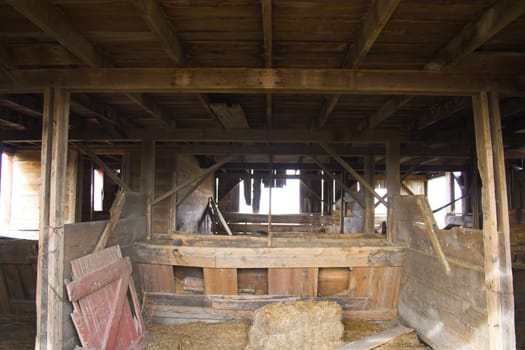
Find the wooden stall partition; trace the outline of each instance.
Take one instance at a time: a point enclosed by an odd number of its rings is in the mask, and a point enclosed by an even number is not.
[[[398,304],[398,312],[401,319],[416,330],[423,340],[436,349],[449,349],[453,348],[476,349],[486,348],[488,343],[487,324],[487,311],[485,297],[485,287],[483,249],[483,239],[481,231],[457,228],[450,230],[440,230],[435,227],[429,227],[427,223],[433,221],[432,213],[427,206],[418,205],[418,201],[427,201],[423,196],[398,196],[394,198],[398,219],[396,226],[396,238],[398,242],[406,244],[408,248],[405,262],[402,268]],[[433,233],[436,234],[437,242],[433,241]],[[442,249],[443,255],[438,254],[438,249]],[[450,270],[445,269],[448,264]]]

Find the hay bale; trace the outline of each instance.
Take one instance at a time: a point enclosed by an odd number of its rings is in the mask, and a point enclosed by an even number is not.
[[[252,326],[249,332],[249,342],[246,350],[276,350],[293,349],[316,350],[329,350],[336,349],[342,344],[341,339],[344,329],[342,322],[342,311],[340,305],[334,302],[324,301],[320,302],[308,301],[300,301],[295,303],[285,304],[272,304],[256,310]]]

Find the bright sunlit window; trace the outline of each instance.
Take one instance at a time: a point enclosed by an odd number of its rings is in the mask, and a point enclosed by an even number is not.
[[[98,212],[103,211],[103,201],[104,195],[103,191],[104,183],[104,175],[102,169],[94,169],[93,176],[93,210]]]
[[[296,214],[300,213],[300,179],[287,179],[283,187],[272,187],[272,199],[271,210],[272,214]],[[269,210],[269,195],[270,189],[261,184],[261,193],[259,214],[268,214]],[[252,205],[247,205],[244,199],[244,183],[240,182],[239,201],[239,211],[242,213],[253,213]],[[292,170],[287,170],[286,175],[298,175],[300,171]],[[250,186],[253,192],[253,179],[252,182],[252,186]]]

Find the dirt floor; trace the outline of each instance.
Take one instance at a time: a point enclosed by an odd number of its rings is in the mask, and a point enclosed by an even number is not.
[[[247,344],[248,338],[249,323],[240,321],[231,321],[227,322],[217,323],[212,324],[200,322],[170,326],[165,326],[153,324],[148,326],[148,331],[149,343],[147,350],[244,350]],[[344,342],[354,341],[392,327],[395,325],[395,321],[381,322],[349,320],[344,320],[345,329],[343,337]],[[425,350],[430,348],[421,343],[415,333],[411,333],[397,338],[394,342],[387,343],[375,349],[392,350]]]
[[[36,319],[34,315],[4,315],[0,314],[0,350],[34,350],[36,329]]]

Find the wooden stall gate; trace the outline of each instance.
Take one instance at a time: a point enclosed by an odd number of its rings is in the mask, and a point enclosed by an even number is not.
[[[73,304],[74,309],[71,315],[81,342],[85,348],[94,348],[104,350],[110,350],[145,349],[145,326],[141,314],[141,309],[137,296],[134,284],[131,278],[132,268],[129,257],[123,258],[119,246],[114,246],[71,261],[73,281],[67,284],[68,297]]]
[[[114,227],[112,233],[107,239],[107,246],[119,245],[124,256],[129,256],[130,249],[136,241],[140,241],[146,239],[146,221],[145,212],[146,204],[145,195],[137,192],[126,192],[125,196],[125,200],[120,213],[119,220],[113,223]],[[101,235],[111,221],[105,220],[103,221],[88,222],[64,225],[64,278],[70,281],[88,272],[85,271],[80,273],[72,266],[71,262],[92,253],[95,249]],[[74,309],[68,300],[64,300],[64,307],[63,344],[62,349],[67,350],[72,350],[79,342],[75,328],[71,318]],[[134,281],[139,280],[134,276]],[[140,291],[140,286],[136,288]]]

